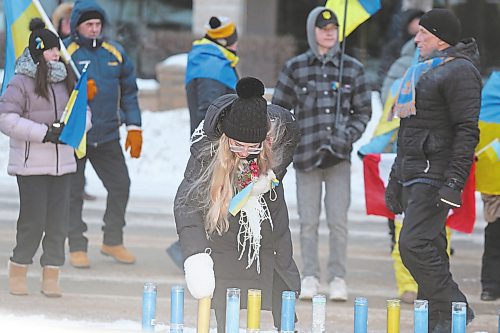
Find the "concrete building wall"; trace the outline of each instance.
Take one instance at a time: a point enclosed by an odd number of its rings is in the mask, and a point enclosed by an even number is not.
[[[246,6],[245,4],[247,0],[193,0],[193,19],[192,32],[196,34],[203,35],[205,32],[205,26],[208,22],[211,16],[225,16],[234,21],[238,29],[239,34],[245,34],[246,16],[245,12]]]

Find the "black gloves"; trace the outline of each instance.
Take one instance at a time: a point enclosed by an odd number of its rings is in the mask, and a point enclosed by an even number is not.
[[[391,211],[396,214],[401,214],[403,211],[403,206],[401,201],[402,191],[402,186],[396,178],[390,178],[385,192],[385,201],[387,208]]]
[[[452,178],[443,185],[440,189],[438,193],[439,197],[438,206],[442,207],[453,208],[457,208],[461,207],[462,202],[461,197],[461,193],[463,186],[459,180]]]
[[[59,141],[59,137],[64,127],[64,123],[56,122],[54,122],[54,123],[50,125],[44,138],[42,142],[44,143],[48,142],[56,144],[63,144],[61,143],[63,142]]]

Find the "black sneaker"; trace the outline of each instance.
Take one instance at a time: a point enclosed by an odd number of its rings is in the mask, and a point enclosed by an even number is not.
[[[492,292],[494,291],[485,290],[481,292],[480,299],[483,301],[494,301],[500,298],[500,293]]]

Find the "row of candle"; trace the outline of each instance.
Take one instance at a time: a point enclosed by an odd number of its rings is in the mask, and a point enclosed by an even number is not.
[[[144,284],[142,315],[142,329],[146,332],[153,332],[155,327],[156,301],[156,284],[148,282]],[[240,288],[228,288],[226,295],[226,333],[239,333],[240,313]],[[184,324],[184,287],[174,285],[171,289],[171,308],[170,333],[182,333]],[[261,291],[256,289],[249,289],[247,303],[247,333],[260,333]],[[295,333],[295,311],[296,293],[292,291],[283,291],[282,296],[281,327],[280,333]],[[326,297],[322,295],[315,295],[312,300],[312,320],[311,333],[325,333],[326,305]],[[368,300],[363,297],[357,297],[354,302],[354,333],[367,333],[368,321]],[[414,305],[414,333],[428,333],[428,300],[415,300]],[[453,302],[451,310],[452,318],[452,333],[465,333],[467,308],[467,304],[463,302]],[[387,333],[400,333],[400,301],[396,299],[387,300]],[[208,333],[210,325],[210,312],[211,302],[210,298],[199,299],[198,311],[197,333]],[[500,316],[499,318],[499,333],[500,333]]]

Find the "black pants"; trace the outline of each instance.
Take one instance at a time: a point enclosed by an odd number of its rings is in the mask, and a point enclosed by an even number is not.
[[[404,220],[399,240],[399,248],[402,260],[418,284],[418,299],[424,299],[429,301],[429,326],[434,325],[436,321],[451,318],[451,302],[467,302],[465,295],[460,291],[450,272],[449,258],[446,251],[447,244],[445,228],[445,224],[449,209],[437,206],[438,198],[438,188],[427,184],[418,183],[404,188],[403,189]]]
[[[20,210],[17,222],[16,244],[10,261],[20,264],[32,264],[34,256],[41,242],[43,251],[40,261],[41,266],[63,266],[65,257],[64,250],[64,244],[68,229],[67,224],[69,213],[69,199],[71,180],[72,175],[50,176],[46,175],[34,176],[17,176],[20,202]]]
[[[103,218],[104,224],[102,228],[104,234],[103,239],[103,243],[110,246],[123,244],[123,229],[125,225],[125,212],[129,197],[130,180],[122,149],[119,140],[114,140],[95,147],[88,145],[86,157],[77,161],[77,173],[72,177],[71,194],[69,233],[68,237],[70,252],[81,251],[87,251],[88,245],[88,240],[83,234],[87,229],[87,225],[82,219],[83,198],[82,196],[84,188],[85,180],[84,174],[86,161],[89,160],[108,193],[105,213]]]
[[[482,290],[492,292],[496,294],[500,294],[500,218],[494,222],[488,223],[485,229],[484,252],[483,251],[482,263],[481,276]]]

